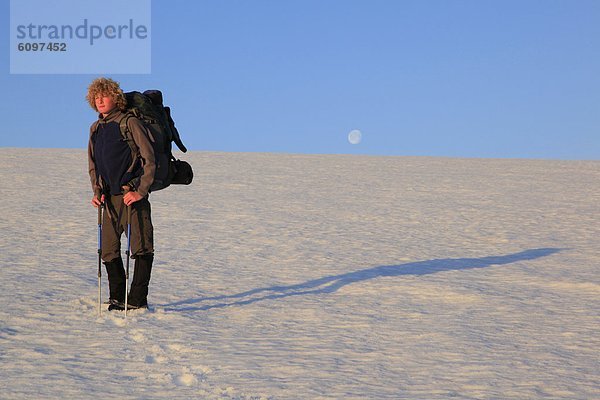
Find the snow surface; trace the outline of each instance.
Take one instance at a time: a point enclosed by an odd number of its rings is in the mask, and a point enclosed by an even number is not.
[[[600,248],[599,243],[600,161],[549,161],[264,154],[194,153],[182,157],[192,163],[197,174],[193,185],[151,194],[157,257],[150,289],[151,311],[132,311],[126,323],[121,312],[96,314],[97,289],[96,212],[91,206],[84,150],[18,149],[1,148],[0,153],[0,399],[204,399],[528,399],[539,398],[600,399]],[[103,271],[103,295],[106,299],[106,275]]]

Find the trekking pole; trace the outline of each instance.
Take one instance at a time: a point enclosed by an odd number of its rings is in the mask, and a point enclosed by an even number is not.
[[[98,278],[98,315],[101,315],[101,262],[102,240],[101,238],[102,234],[102,222],[103,204],[99,204],[97,208],[98,208],[98,274],[97,272]]]
[[[126,280],[125,301],[125,318],[127,318],[128,300],[129,276],[130,255],[131,243],[131,204],[127,208],[127,242],[126,257],[127,257],[126,264]]]

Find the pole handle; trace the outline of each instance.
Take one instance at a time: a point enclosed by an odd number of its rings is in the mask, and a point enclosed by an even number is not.
[[[102,203],[97,207],[98,209],[98,225],[101,225],[102,223],[102,211],[103,205]],[[101,199],[100,195],[98,198],[99,202]]]

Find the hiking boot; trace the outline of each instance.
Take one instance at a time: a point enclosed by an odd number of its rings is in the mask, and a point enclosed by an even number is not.
[[[122,302],[111,299],[108,307],[108,311],[112,311],[115,310],[120,311],[124,311],[125,309],[124,302]]]
[[[147,304],[143,305],[137,306],[130,304],[128,304],[128,310],[146,309],[148,309],[148,305]]]
[[[108,310],[108,311],[112,311],[114,310],[119,311],[123,311],[125,310],[124,303],[120,302],[116,302],[114,303],[109,305]],[[147,305],[136,306],[131,304],[128,304],[127,309],[129,310],[148,309]]]

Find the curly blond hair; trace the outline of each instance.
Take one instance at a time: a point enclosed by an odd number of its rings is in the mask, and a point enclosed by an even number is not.
[[[101,96],[111,97],[115,103],[117,108],[123,111],[126,107],[126,100],[122,89],[120,88],[119,83],[109,78],[100,77],[96,79],[89,85],[86,97],[87,101],[93,110],[98,111],[95,104],[96,97]]]

